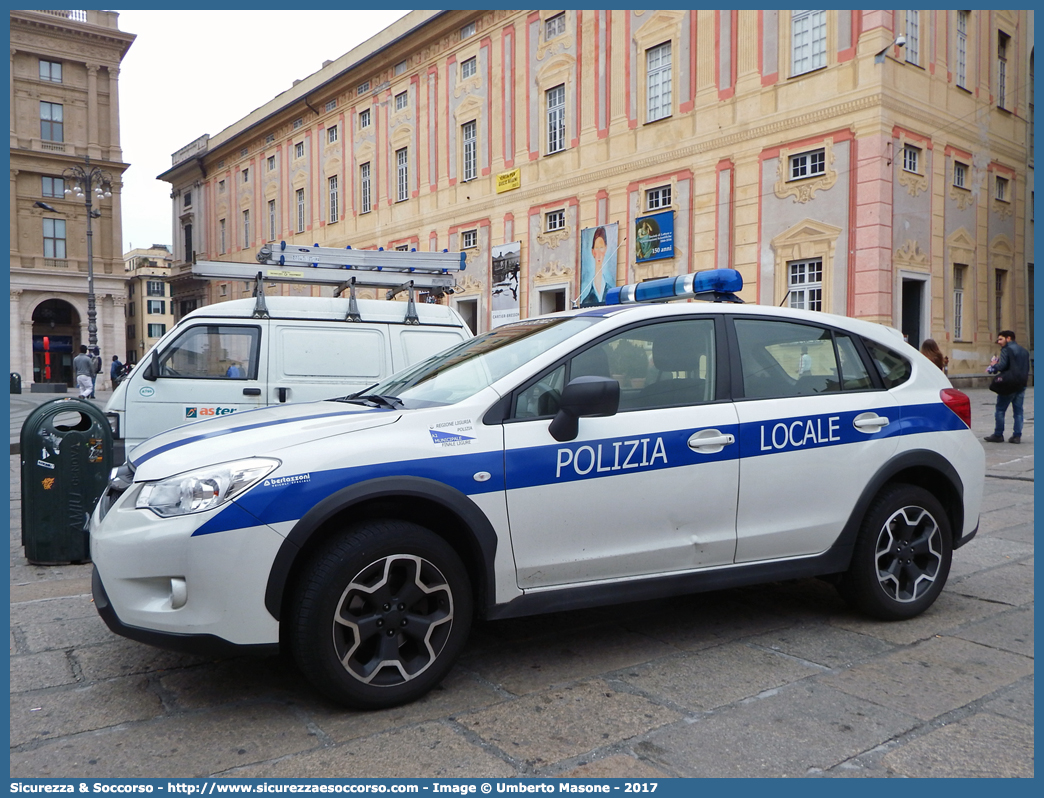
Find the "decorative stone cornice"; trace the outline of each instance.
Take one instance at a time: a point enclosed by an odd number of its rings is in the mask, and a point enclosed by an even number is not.
[[[895,263],[921,270],[927,271],[929,267],[928,258],[927,254],[920,249],[919,243],[909,238],[903,246],[896,250],[893,257]]]
[[[544,265],[534,276],[534,280],[539,283],[560,282],[564,280],[571,280],[574,274],[574,268],[562,265],[558,260],[552,260]]]
[[[952,180],[949,189],[949,196],[956,204],[959,210],[964,211],[973,200],[973,195],[971,191],[965,188],[961,188],[953,185]]]
[[[562,241],[567,240],[571,237],[568,228],[564,228],[560,230],[539,233],[536,237],[537,242],[549,249],[556,249]]]
[[[466,274],[457,280],[457,284],[453,294],[457,296],[481,294],[484,290],[484,284],[471,274]]]

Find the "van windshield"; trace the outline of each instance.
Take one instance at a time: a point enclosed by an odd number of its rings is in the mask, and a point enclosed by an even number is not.
[[[539,318],[502,326],[450,348],[388,378],[384,381],[340,401],[361,401],[371,397],[379,405],[415,408],[450,405],[466,400],[516,369],[601,319],[589,317]]]

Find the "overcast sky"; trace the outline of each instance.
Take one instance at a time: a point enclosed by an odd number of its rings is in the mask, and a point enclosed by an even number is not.
[[[170,184],[155,179],[172,166],[171,154],[205,134],[214,135],[322,67],[324,60],[335,60],[404,15],[407,11],[249,11],[119,11],[119,29],[137,36],[122,63],[119,77],[121,140],[124,161],[131,165],[123,175],[122,212],[124,251],[154,244],[172,244]]]

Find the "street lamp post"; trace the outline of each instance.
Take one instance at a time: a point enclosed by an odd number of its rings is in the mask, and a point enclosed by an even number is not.
[[[84,200],[87,216],[87,230],[88,304],[88,334],[89,344],[92,348],[97,346],[97,316],[93,275],[93,241],[92,220],[100,216],[100,211],[92,210],[92,194],[99,200],[111,197],[112,175],[96,166],[91,166],[89,156],[85,156],[85,166],[74,166],[66,168],[63,172],[63,179],[70,187],[64,190],[65,195]]]

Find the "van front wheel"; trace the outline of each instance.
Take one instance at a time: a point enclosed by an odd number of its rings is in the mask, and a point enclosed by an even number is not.
[[[470,582],[461,560],[446,542],[428,530],[413,523],[389,520],[365,523],[332,540],[313,557],[294,594],[291,615],[291,643],[298,666],[316,687],[334,700],[358,709],[380,709],[416,700],[438,684],[450,670],[466,641],[474,610]]]

